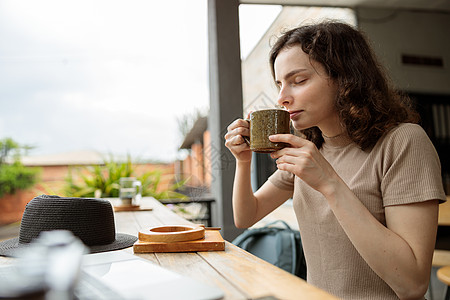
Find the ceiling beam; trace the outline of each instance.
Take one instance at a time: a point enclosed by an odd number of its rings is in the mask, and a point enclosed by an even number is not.
[[[418,0],[414,1],[408,0],[393,0],[389,1],[381,0],[240,0],[239,3],[242,4],[276,5],[291,6],[311,6],[334,7],[361,8],[373,8],[417,10],[421,10],[450,13],[450,0]]]

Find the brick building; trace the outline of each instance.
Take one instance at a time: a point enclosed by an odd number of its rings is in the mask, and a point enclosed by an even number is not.
[[[12,195],[6,195],[0,199],[0,225],[12,223],[20,220],[26,205],[33,197],[42,194],[62,195],[62,189],[70,168],[81,167],[86,167],[98,165],[102,165],[110,158],[95,151],[77,151],[73,152],[50,155],[34,156],[28,156],[22,157],[22,163],[28,167],[36,167],[41,170],[38,183],[31,188],[23,191],[19,191]],[[175,167],[174,163],[159,164],[155,163],[133,163],[136,176],[151,171],[158,169],[162,172],[161,181],[158,186],[160,190],[166,189],[172,184],[175,177]],[[114,158],[116,162],[122,158]],[[124,162],[127,158],[122,159]]]
[[[183,179],[188,179],[187,186],[196,190],[200,193],[208,193],[210,189],[212,180],[211,169],[211,156],[213,153],[213,148],[211,145],[210,133],[207,129],[208,117],[199,117],[196,121],[190,131],[186,136],[180,148],[188,150],[189,153],[185,159],[177,162],[175,167],[177,175]]]

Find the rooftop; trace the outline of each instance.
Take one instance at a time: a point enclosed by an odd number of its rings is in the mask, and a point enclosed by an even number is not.
[[[105,156],[97,151],[87,150],[80,151],[75,151],[56,154],[44,155],[23,156],[21,159],[22,163],[26,166],[45,166],[68,165],[94,165],[103,164],[105,160]]]

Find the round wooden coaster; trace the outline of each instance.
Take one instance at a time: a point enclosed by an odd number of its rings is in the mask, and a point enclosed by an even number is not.
[[[141,230],[138,235],[140,241],[151,242],[163,242],[167,243],[178,242],[191,241],[200,239],[204,238],[205,234],[205,228],[200,226],[178,225],[167,225],[161,226],[153,227],[149,229]]]

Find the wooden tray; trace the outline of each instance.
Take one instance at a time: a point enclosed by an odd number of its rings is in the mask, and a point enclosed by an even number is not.
[[[150,211],[154,208],[137,205],[114,205],[113,208],[115,212],[130,211]]]
[[[220,230],[205,230],[205,236],[203,239],[181,242],[172,242],[168,243],[162,242],[144,242],[139,240],[133,244],[134,253],[142,253],[165,252],[186,252],[209,251],[221,251],[225,250],[225,243],[219,231]]]

